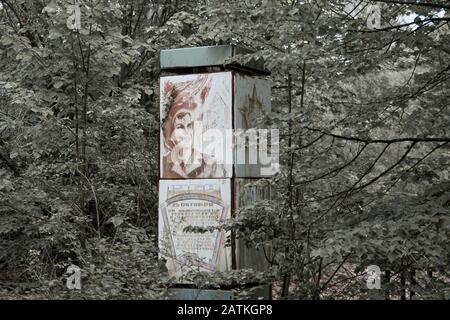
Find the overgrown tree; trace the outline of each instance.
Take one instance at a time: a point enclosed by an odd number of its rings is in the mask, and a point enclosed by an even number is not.
[[[73,27],[74,1],[46,1],[0,0],[0,265],[1,289],[32,290],[34,284],[41,284],[38,294],[71,296],[60,280],[69,264],[79,264],[85,274],[84,297],[159,297],[170,282],[158,257],[156,242],[158,156],[155,152],[159,138],[159,50],[163,48],[234,43],[254,48],[257,53],[237,59],[264,58],[273,82],[273,111],[266,120],[281,131],[281,171],[270,181],[278,197],[243,209],[234,225],[253,245],[262,246],[270,240],[273,256],[268,257],[273,268],[264,273],[235,272],[230,275],[196,275],[199,286],[225,280],[235,282],[272,281],[277,298],[403,298],[407,287],[419,298],[444,297],[449,257],[449,213],[450,199],[449,164],[450,121],[449,102],[450,52],[449,5],[442,1],[356,1],[333,0],[172,1],[78,0],[82,25]],[[385,273],[383,289],[375,295],[365,287],[365,267],[377,264]],[[361,8],[380,5],[382,22],[373,29],[372,15],[363,14]]]

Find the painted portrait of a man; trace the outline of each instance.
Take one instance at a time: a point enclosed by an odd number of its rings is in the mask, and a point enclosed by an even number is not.
[[[225,136],[227,130],[231,129],[231,78],[228,73],[204,74],[167,77],[161,78],[161,112],[162,116],[161,123],[161,177],[167,179],[217,178],[230,177],[231,173],[223,158],[206,150],[204,138],[207,131],[213,129]],[[218,143],[221,147],[227,147],[220,138],[208,143]]]

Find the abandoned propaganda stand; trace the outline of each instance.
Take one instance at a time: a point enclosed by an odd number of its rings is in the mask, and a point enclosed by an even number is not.
[[[255,185],[255,181],[272,175],[274,171],[261,157],[261,137],[257,130],[263,127],[257,123],[259,118],[270,111],[270,81],[265,77],[271,73],[264,69],[264,61],[254,59],[244,63],[237,63],[235,57],[251,53],[248,49],[231,45],[162,50],[160,59],[162,75],[160,79],[160,118],[159,233],[158,237],[161,256],[166,259],[169,275],[175,277],[179,286],[172,288],[169,293],[176,299],[233,299],[233,291],[229,287],[222,290],[197,290],[188,279],[189,273],[199,271],[205,272],[226,271],[243,268],[263,271],[269,266],[266,258],[270,253],[270,246],[262,250],[248,247],[234,232],[227,232],[217,228],[207,232],[188,232],[191,227],[207,228],[219,226],[227,220],[235,217],[238,209],[261,199],[270,199],[270,187],[267,183]],[[270,286],[259,285],[254,296],[270,299]]]

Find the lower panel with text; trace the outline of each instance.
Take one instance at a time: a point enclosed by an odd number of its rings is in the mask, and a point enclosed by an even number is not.
[[[231,269],[231,248],[225,245],[227,235],[225,231],[213,228],[219,226],[231,217],[231,179],[196,179],[194,180],[160,180],[159,191],[159,241],[160,255],[167,260],[166,265],[170,276],[174,276],[179,279],[190,271],[196,272],[201,271],[211,272],[216,271],[227,271]]]

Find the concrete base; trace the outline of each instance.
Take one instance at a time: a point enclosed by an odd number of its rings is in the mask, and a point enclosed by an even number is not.
[[[235,295],[232,290],[220,290],[185,288],[172,288],[168,289],[168,299],[175,300],[234,300],[239,299]],[[269,285],[264,285],[258,287],[252,288],[252,294],[245,298],[251,300],[271,300],[271,289]]]
[[[207,290],[184,288],[170,288],[168,291],[168,295],[170,299],[175,300],[233,300],[233,292],[230,290]]]

